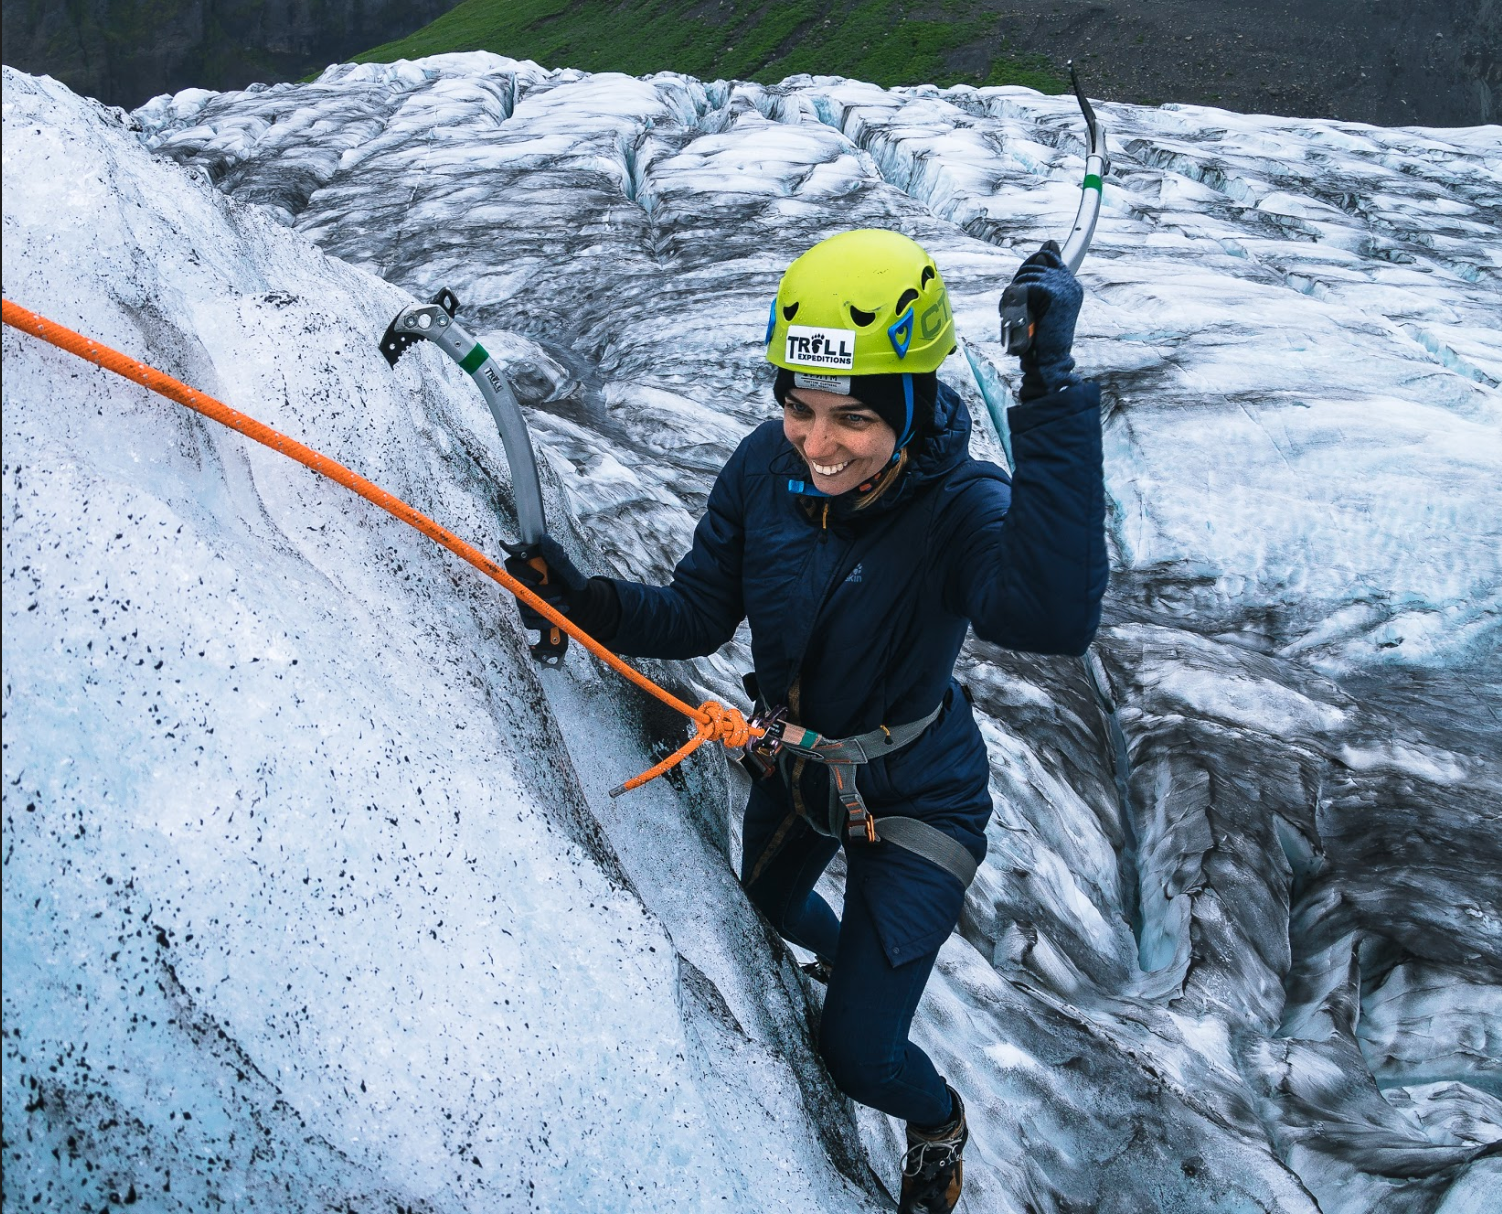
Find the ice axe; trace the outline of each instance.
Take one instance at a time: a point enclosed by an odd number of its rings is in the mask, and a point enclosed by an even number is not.
[[[505,545],[511,555],[520,557],[544,576],[540,585],[546,586],[549,572],[538,550],[547,530],[540,484],[528,428],[514,393],[492,356],[455,319],[461,305],[453,292],[444,287],[426,304],[413,304],[403,309],[391,322],[380,342],[380,350],[393,369],[404,352],[421,339],[431,341],[470,375],[480,389],[498,428],[510,470],[521,542],[517,545]],[[568,638],[558,627],[548,627],[531,647],[533,658],[547,665],[558,665],[566,651]]]
[[[1102,201],[1103,179],[1111,171],[1105,128],[1099,124],[1079,81],[1072,59],[1069,66],[1071,84],[1084,116],[1088,131],[1086,159],[1081,201],[1072,230],[1060,254],[1071,273],[1076,273],[1091,244]],[[1008,355],[1021,355],[1030,347],[1035,320],[1028,306],[1026,289],[1008,284],[1000,300],[1000,340]]]

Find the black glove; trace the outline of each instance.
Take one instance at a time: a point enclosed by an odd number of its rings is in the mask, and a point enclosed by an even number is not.
[[[1071,351],[1075,328],[1083,297],[1082,287],[1062,259],[1058,242],[1050,240],[1025,261],[1013,279],[1013,284],[1026,290],[1028,307],[1034,323],[1031,345],[1019,358],[1025,378],[1019,396],[1025,402],[1079,383]]]
[[[510,556],[505,562],[506,571],[561,613],[569,615],[573,596],[583,592],[588,580],[578,571],[565,551],[551,536],[544,535],[540,542],[529,550]],[[523,626],[533,630],[547,630],[554,626],[526,603],[517,600]]]
[[[602,577],[587,578],[577,569],[563,548],[546,534],[529,555],[514,554],[505,561],[506,571],[596,639],[607,642],[613,638],[620,621],[620,601],[613,582]],[[566,644],[566,635],[560,637],[557,645],[548,645],[555,626],[534,609],[518,599],[517,607],[524,627],[542,632],[543,636],[534,652],[561,655]]]

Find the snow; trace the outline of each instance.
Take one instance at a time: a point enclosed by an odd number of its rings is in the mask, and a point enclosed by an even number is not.
[[[764,1208],[870,1207],[827,1160],[793,1064],[800,1023],[763,985],[796,984],[772,956],[729,968],[720,942],[758,931],[719,855],[700,842],[667,785],[634,800],[631,812],[673,822],[650,841],[677,845],[680,898],[714,891],[715,921],[697,904],[649,911],[586,806],[609,804],[603,786],[648,765],[643,744],[587,742],[625,709],[577,703],[566,732],[555,723],[512,617],[487,586],[422,537],[282,458],[8,329],[5,334],[5,838],[5,1122],[33,1127],[37,1153],[6,1169],[7,1203],[40,1194],[58,1210],[133,1185],[152,1208],[193,1210],[377,1202],[432,1208],[691,1209],[773,1193]],[[507,480],[487,415],[454,367],[391,375],[369,341],[404,297],[165,165],[61,88],[6,73],[6,293],[176,370],[267,423],[307,439],[498,551],[491,492]],[[741,1148],[776,1126],[790,1148],[775,1155]],[[716,1005],[702,1008],[695,959],[719,980]]]
[[[147,1209],[401,1207],[428,1210],[882,1209],[895,1184],[898,1126],[837,1096],[809,1046],[819,998],[737,889],[739,775],[715,754],[617,801],[605,793],[683,738],[683,727],[583,657],[540,672],[497,589],[418,535],[288,461],[8,328],[4,335],[4,1201],[92,1209],[132,1187]],[[992,754],[991,850],[921,1006],[915,1033],[968,1102],[967,1211],[1473,1211],[1494,1183],[1502,977],[1499,798],[1502,384],[1502,129],[1420,130],[1100,104],[1116,161],[1085,281],[1076,356],[1104,388],[1113,585],[1092,668],[970,644],[960,662]],[[660,581],[685,548],[715,472],[742,435],[772,412],[760,346],[767,301],[787,260],[822,236],[856,225],[898,227],[926,244],[946,274],[964,347],[942,372],[974,409],[977,455],[1004,459],[996,423],[1015,373],[995,343],[995,298],[1019,260],[1073,217],[1084,146],[1075,103],[1018,89],[895,89],[815,76],[772,85],[558,72],[479,53],[328,70],[318,82],[158,98],[128,118],[7,68],[4,99],[4,295],[154,364],[355,468],[493,554],[515,529],[508,472],[485,405],[460,371],[423,347],[390,372],[373,343],[403,303],[451,286],[466,322],[508,369],[534,429],[552,525],[586,569]],[[652,668],[688,696],[738,702],[745,634],[714,659]]]

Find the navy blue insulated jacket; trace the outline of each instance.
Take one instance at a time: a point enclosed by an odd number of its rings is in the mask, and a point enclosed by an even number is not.
[[[749,621],[756,676],[767,704],[785,704],[794,679],[799,680],[798,722],[833,738],[918,720],[946,700],[945,713],[916,741],[892,756],[858,768],[858,785],[874,816],[896,813],[926,819],[983,858],[990,799],[986,749],[965,698],[957,693],[952,670],[968,627],[1001,646],[1038,653],[1082,654],[1096,631],[1107,577],[1099,392],[1094,384],[1076,386],[1008,411],[1016,475],[969,456],[970,416],[955,392],[940,384],[934,428],[911,446],[909,465],[899,482],[866,510],[854,511],[855,495],[811,499],[789,489],[808,475],[778,420],[765,423],[746,437],[719,474],[689,551],[666,588],[616,581],[623,613],[613,646],[623,654],[672,660],[710,654],[730,640],[743,617]],[[938,946],[957,918],[963,892],[954,876],[890,844],[877,844],[883,858],[865,886],[885,949],[894,965]],[[822,815],[827,808],[827,770],[808,763],[801,787],[805,806]],[[765,780],[753,795],[789,796],[781,781]],[[867,858],[857,842],[846,847],[852,871]]]

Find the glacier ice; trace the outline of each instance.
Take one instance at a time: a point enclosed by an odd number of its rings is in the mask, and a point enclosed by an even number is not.
[[[735,888],[737,774],[714,755],[619,801],[604,794],[682,736],[682,726],[581,658],[539,673],[495,589],[419,537],[283,460],[9,330],[4,333],[4,1200],[64,1209],[134,1190],[148,1208],[883,1209],[897,1127],[835,1094],[808,1046],[817,998]],[[1439,1212],[1484,1210],[1502,1134],[1502,850],[1499,809],[1502,396],[1502,130],[1432,131],[1102,104],[1116,163],[1085,281],[1077,356],[1105,388],[1114,585],[1090,667],[970,645],[961,661],[993,756],[991,852],[926,995],[916,1032],[972,1109],[966,1210]],[[899,227],[930,247],[949,281],[964,348],[944,373],[976,410],[978,454],[1006,458],[993,422],[1013,373],[994,341],[996,296],[1020,258],[1072,217],[1082,149],[1074,102],[1017,89],[893,89],[812,76],[774,86],[562,72],[480,54],[330,69],[318,82],[158,98],[127,119],[7,68],[4,80],[4,294],[145,359],[342,460],[493,553],[513,525],[505,464],[479,395],[432,350],[387,370],[373,342],[402,303],[448,285],[515,383],[535,432],[552,516],[585,568],[660,580],[683,550],[718,464],[770,407],[759,347],[767,300],[786,261],[820,237],[854,225]],[[653,668],[691,697],[734,697],[745,644],[706,660]]]

